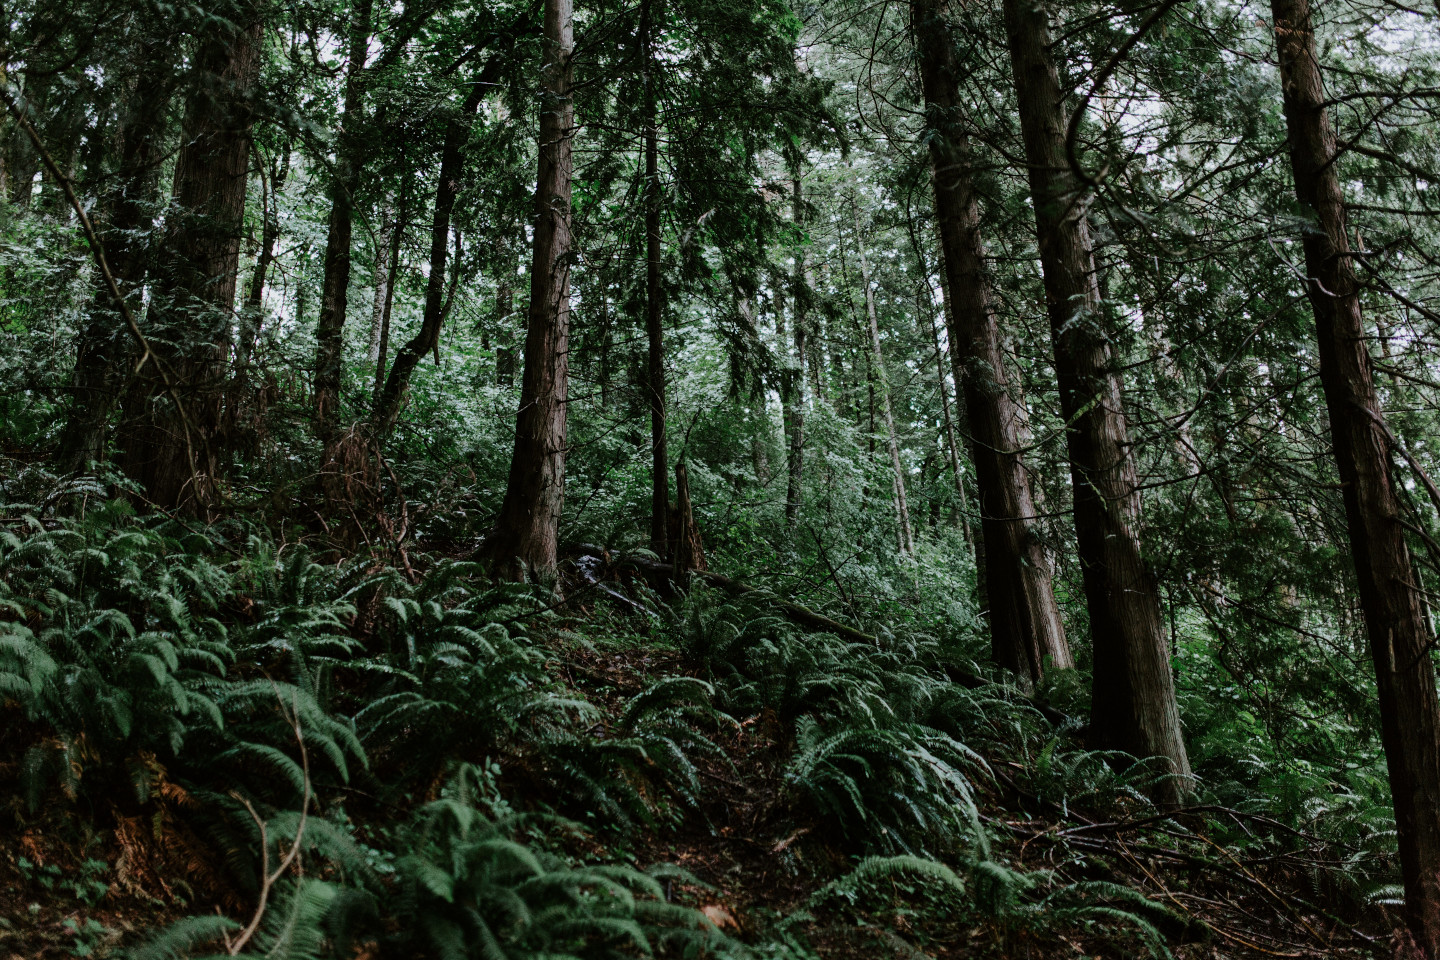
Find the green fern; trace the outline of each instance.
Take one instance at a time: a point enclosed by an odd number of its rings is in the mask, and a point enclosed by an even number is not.
[[[790,791],[839,824],[842,831],[854,841],[888,850],[917,851],[928,846],[949,847],[965,839],[983,844],[972,785],[966,770],[989,771],[983,759],[963,745],[934,729],[908,723],[887,728],[844,727],[829,733],[817,722],[806,718],[797,726],[797,749],[784,774]]]
[[[663,890],[653,877],[629,867],[606,865],[578,866],[540,848],[524,846],[511,837],[518,823],[493,820],[473,804],[474,775],[462,773],[440,799],[420,809],[402,843],[411,852],[397,863],[401,914],[414,919],[398,934],[397,948],[412,953],[428,949],[441,957],[525,960],[556,956],[591,958],[651,955],[659,942],[678,943],[692,950],[725,943],[725,938],[698,912],[663,903]]]
[[[685,806],[696,807],[701,789],[697,760],[703,758],[722,766],[729,762],[724,750],[704,735],[704,731],[734,720],[710,706],[714,688],[707,682],[687,677],[672,677],[660,680],[630,700],[616,723],[598,738],[590,731],[567,729],[556,731],[540,742],[547,774],[574,807],[598,813],[600,822],[624,827],[639,822],[650,825],[664,819],[678,820],[684,810],[666,801],[675,797]]]

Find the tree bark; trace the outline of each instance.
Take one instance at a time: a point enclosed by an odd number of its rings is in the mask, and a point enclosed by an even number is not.
[[[675,581],[685,585],[689,573],[696,571],[705,571],[708,567],[698,526],[695,520],[689,487],[688,470],[683,459],[677,461],[675,468],[676,480],[676,506],[674,524],[675,543],[673,553],[673,571]]]
[[[1401,524],[1402,507],[1390,469],[1392,440],[1376,389],[1347,234],[1345,206],[1338,172],[1336,138],[1327,113],[1308,0],[1271,0],[1296,197],[1316,218],[1302,236],[1307,275],[1306,292],[1314,312],[1320,369],[1368,641],[1376,672],[1382,737],[1394,807],[1406,901],[1403,916],[1424,957],[1440,958],[1440,722],[1429,630],[1415,570]]]
[[[341,386],[344,334],[351,267],[354,197],[363,160],[359,128],[361,123],[364,71],[370,41],[373,0],[355,0],[351,12],[342,117],[337,138],[335,166],[330,183],[331,210],[329,216],[317,334],[317,349],[313,393],[316,434],[328,443],[335,433]]]
[[[126,471],[139,482],[150,500],[162,508],[204,509],[216,496],[217,439],[233,316],[254,111],[249,95],[258,74],[262,23],[258,5],[247,2],[212,19],[193,60],[193,81],[184,123],[183,143],[175,163],[173,206],[159,258],[146,333],[155,352],[126,396],[119,439]]]
[[[486,546],[497,574],[518,580],[527,573],[550,577],[556,572],[558,528],[563,502],[566,449],[571,241],[571,197],[573,114],[571,91],[573,44],[573,0],[544,0],[544,86],[538,142],[539,152],[529,313],[517,427],[506,492],[495,529]]]
[[[914,541],[903,470],[893,412],[892,399],[884,362],[876,308],[868,260],[860,230],[858,206],[852,199],[856,224],[856,242],[864,291],[870,346],[874,376],[873,384],[879,395],[879,407],[885,424],[887,445],[894,477],[894,500],[899,531],[899,544],[901,553],[914,554]]]
[[[641,10],[642,76],[645,117],[644,146],[645,184],[647,379],[647,391],[651,416],[652,466],[651,547],[661,557],[668,551],[669,537],[667,530],[669,507],[665,364],[663,336],[663,314],[661,200],[658,166],[658,113],[655,70],[655,33],[654,0],[644,0]]]
[[[408,212],[408,191],[403,185],[389,238],[388,268],[385,286],[385,297],[380,320],[374,362],[374,377],[372,389],[373,405],[378,405],[386,379],[392,310],[396,285],[400,270],[400,255]]]
[[[608,412],[612,407],[613,378],[612,359],[614,333],[612,327],[608,282],[602,269],[600,284],[599,323],[599,352],[598,375],[600,391],[600,403],[602,410]]]
[[[1171,776],[1157,785],[1161,800],[1177,800],[1194,787],[1182,734],[1158,592],[1142,557],[1138,533],[1141,505],[1118,374],[1099,295],[1090,234],[1079,187],[1068,168],[1065,146],[1066,119],[1046,7],[1031,0],[1003,0],[1005,17],[1035,216],[1062,414],[1066,422],[1079,558],[1090,617],[1094,655],[1091,736],[1093,746],[1168,760]]]
[[[787,446],[787,491],[785,512],[787,528],[794,529],[798,519],[802,495],[804,444],[804,370],[807,347],[808,321],[806,313],[807,291],[805,281],[805,257],[803,244],[795,248],[792,282],[793,315],[792,319],[794,355],[787,358],[781,374],[781,390]],[[797,171],[793,179],[792,214],[796,229],[801,230],[803,223],[803,196],[801,180]]]
[[[437,348],[446,309],[446,273],[453,212],[464,171],[464,150],[479,106],[498,72],[499,58],[492,55],[458,111],[447,125],[437,186],[431,233],[430,264],[422,322],[415,336],[397,352],[372,418],[372,435],[378,438],[389,434],[398,418],[411,375],[423,357]]]
[[[391,254],[392,238],[396,233],[395,211],[388,198],[383,205],[381,227],[375,243],[373,277],[373,297],[367,358],[372,367],[378,363],[380,352],[381,331],[384,325],[385,306],[390,300],[389,290],[391,285],[394,259]]]
[[[238,329],[237,360],[242,369],[249,362],[263,323],[263,295],[270,267],[274,261],[275,248],[280,232],[278,213],[279,195],[288,177],[291,160],[291,144],[287,141],[280,158],[271,173],[262,211],[262,239],[245,302],[240,315]]]
[[[1014,396],[1006,371],[1002,333],[994,308],[981,231],[980,209],[971,174],[970,147],[960,116],[959,77],[943,0],[912,0],[912,22],[927,113],[928,133],[953,371],[969,419],[971,454],[975,469],[994,661],[1036,683],[1047,667],[1072,668],[1073,660],[1062,625],[1043,546],[1030,528],[1036,516],[1029,476],[1021,456],[1025,412]]]
[[[115,188],[104,200],[105,222],[97,224],[111,272],[134,312],[140,307],[139,293],[146,277],[154,246],[151,232],[159,190],[159,168],[163,160],[166,117],[174,86],[174,61],[157,42],[141,42],[136,57],[138,72],[118,133],[120,159]],[[57,460],[63,472],[73,472],[105,457],[111,417],[137,355],[129,331],[106,283],[97,284],[86,326],[77,339],[72,400],[58,445]]]
[[[969,503],[963,479],[959,447],[946,376],[946,368],[938,331],[933,322],[926,319],[931,332],[937,375],[937,387],[942,404],[943,428],[942,438],[945,444],[945,452],[951,471],[957,504],[950,522],[959,526],[966,543],[974,547],[974,535],[969,523]],[[928,279],[923,292],[930,295]],[[944,321],[950,324],[947,316]]]

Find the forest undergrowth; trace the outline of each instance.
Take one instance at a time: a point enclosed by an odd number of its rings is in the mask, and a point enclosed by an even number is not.
[[[1388,955],[1397,900],[1392,823],[1382,779],[1353,762],[1330,771],[1263,749],[1259,720],[1219,699],[1185,707],[1200,790],[1180,809],[1155,806],[1156,766],[1084,747],[1084,683],[1063,670],[1032,696],[983,663],[983,628],[919,585],[914,617],[899,622],[874,606],[816,612],[843,620],[843,636],[797,622],[786,584],[755,574],[744,594],[695,580],[684,591],[649,574],[645,553],[569,554],[559,584],[495,584],[454,544],[345,553],[237,515],[208,524],[135,511],[108,480],[54,483],[32,502],[6,506],[0,546],[0,957],[757,957],[1331,957]]]

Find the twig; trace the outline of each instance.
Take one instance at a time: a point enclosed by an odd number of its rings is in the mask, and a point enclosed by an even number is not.
[[[290,848],[273,872],[269,871],[269,858],[267,828],[249,800],[234,791],[230,794],[243,804],[260,829],[262,863],[261,867],[262,883],[255,912],[250,922],[235,941],[226,940],[228,956],[237,956],[256,932],[263,918],[272,888],[298,857],[307,822],[308,810],[311,798],[311,782],[308,758],[299,717],[298,694],[294,698],[293,709],[288,711],[278,689],[272,680],[283,717],[295,734],[301,759],[303,776],[302,805],[295,838]]]
[[[1226,849],[1207,837],[1200,834],[1199,838],[1219,851],[1247,876],[1257,884],[1288,912],[1319,942],[1324,942],[1324,938],[1314,929],[1286,898],[1282,897],[1238,860]]]

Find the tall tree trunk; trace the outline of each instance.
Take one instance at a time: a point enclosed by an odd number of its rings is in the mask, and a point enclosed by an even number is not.
[[[1296,196],[1316,219],[1302,234],[1307,274],[1306,292],[1315,316],[1321,382],[1325,396],[1364,620],[1376,673],[1382,737],[1394,807],[1405,896],[1405,920],[1425,958],[1440,958],[1440,720],[1430,644],[1433,640],[1401,522],[1402,506],[1390,471],[1392,439],[1375,386],[1348,240],[1344,199],[1336,164],[1336,138],[1329,119],[1308,0],[1271,0]]]
[[[384,301],[380,318],[374,361],[374,376],[372,390],[372,404],[378,405],[386,380],[391,321],[395,289],[400,273],[400,255],[408,214],[408,188],[402,184],[398,205],[389,237],[389,247]]]
[[[930,328],[937,375],[937,387],[942,404],[943,430],[942,439],[945,445],[945,454],[951,470],[953,484],[956,494],[956,508],[950,522],[959,526],[965,542],[973,548],[974,536],[969,523],[969,503],[963,479],[959,447],[946,376],[946,368],[938,331],[933,323],[927,319],[926,323]],[[923,293],[929,296],[930,288],[927,280]]]
[[[750,377],[749,400],[755,407],[749,414],[753,429],[750,440],[753,470],[758,487],[767,487],[772,479],[769,458],[769,447],[771,426],[768,414],[768,397],[759,376],[743,364],[738,355],[732,353],[731,359],[732,395],[738,398],[744,380]],[[737,299],[736,306],[738,315],[748,341],[752,342],[758,339],[755,306],[749,296],[743,295]]]
[[[822,401],[828,400],[825,366],[825,322],[822,315],[818,314],[812,317],[807,332],[807,355],[804,362],[809,381],[812,400],[817,406]],[[804,272],[804,278],[807,290],[814,291],[816,287],[811,264],[807,261]]]
[[[500,574],[518,579],[527,572],[549,577],[556,571],[559,521],[563,504],[566,454],[571,233],[571,197],[573,114],[571,91],[573,43],[573,0],[544,0],[544,86],[538,142],[539,152],[529,313],[517,427],[506,492],[495,530],[485,548]]]
[[[644,140],[645,188],[647,377],[647,391],[651,416],[652,463],[651,548],[663,557],[668,550],[669,472],[667,444],[665,362],[663,335],[663,311],[661,213],[661,200],[658,165],[658,119],[655,37],[655,0],[643,0],[641,16],[640,39],[642,44],[645,123]]]
[[[242,370],[249,362],[263,322],[263,295],[280,232],[278,213],[279,195],[288,177],[291,160],[291,144],[287,141],[281,155],[270,174],[264,196],[261,243],[245,302],[240,312],[237,341],[237,361]]]
[[[381,216],[381,227],[375,241],[373,277],[373,295],[369,341],[367,351],[367,358],[372,367],[379,360],[381,333],[384,322],[385,305],[388,301],[394,262],[391,256],[391,237],[396,234],[395,212],[392,204],[388,198],[383,205]]]
[[[119,438],[126,471],[139,482],[150,500],[163,508],[202,509],[215,499],[218,430],[234,306],[253,120],[250,92],[258,75],[262,23],[258,5],[248,1],[214,18],[201,40],[192,65],[192,92],[185,112],[183,144],[175,162],[173,209],[156,267],[157,276],[146,331],[155,353],[127,395]]]
[[[335,166],[330,183],[330,211],[324,262],[319,316],[316,335],[317,343],[313,395],[316,434],[328,443],[335,434],[340,395],[346,313],[351,269],[354,196],[363,162],[360,134],[364,71],[370,42],[373,0],[354,0],[349,24],[348,53],[343,99],[343,113],[337,138]]]
[[[672,569],[675,581],[685,584],[691,571],[703,571],[708,569],[701,536],[694,515],[689,489],[688,470],[683,459],[676,462],[676,508],[672,524],[675,536]]]
[[[804,372],[807,347],[808,321],[806,307],[808,293],[805,283],[805,253],[803,243],[795,248],[792,284],[794,356],[787,358],[781,374],[781,390],[787,442],[787,492],[785,513],[787,528],[793,529],[797,523],[802,494],[804,443]],[[803,223],[803,200],[802,183],[797,169],[793,179],[792,214],[796,229],[801,230]]]
[[[435,200],[425,304],[420,328],[414,337],[397,352],[373,414],[372,435],[379,438],[388,435],[398,418],[411,375],[423,357],[438,347],[440,332],[446,312],[446,269],[454,207],[463,174],[464,151],[479,104],[491,87],[498,70],[499,58],[493,55],[458,111],[447,125]]]
[[[1158,787],[1162,799],[1173,800],[1189,793],[1193,784],[1178,713],[1157,587],[1143,560],[1138,534],[1141,506],[1118,373],[1100,302],[1090,234],[1078,185],[1068,169],[1065,146],[1066,119],[1046,7],[1031,0],[1003,0],[1033,203],[1062,414],[1066,422],[1078,550],[1090,618],[1094,659],[1090,736],[1094,746],[1168,760],[1172,776]]]
[[[11,151],[8,146],[16,139],[9,130],[13,123],[8,112],[0,116],[0,144],[7,145],[0,148],[0,202],[8,201],[10,197],[10,157]],[[6,51],[7,56],[0,56],[0,84],[9,87],[9,74],[8,51],[10,47],[9,36],[10,28],[8,24],[0,28],[0,47]],[[1,281],[4,274],[0,274]]]
[[[174,86],[174,62],[157,43],[142,42],[137,49],[137,77],[118,131],[120,160],[115,189],[104,199],[105,218],[98,225],[110,270],[133,312],[137,310],[153,248],[151,233],[159,191],[159,167],[163,160],[166,117]],[[132,371],[136,353],[129,331],[106,283],[101,282],[93,295],[88,322],[78,338],[72,398],[58,446],[57,461],[64,472],[76,471],[105,456],[110,418]]]
[[[1024,411],[1016,401],[1006,372],[1003,343],[985,260],[979,205],[971,174],[970,145],[961,125],[958,71],[943,0],[912,0],[912,21],[927,112],[933,190],[941,248],[953,372],[958,387],[962,389],[971,432],[971,456],[975,467],[992,641],[992,659],[1036,683],[1048,665],[1071,668],[1073,660],[1059,614],[1043,546],[1030,528],[1036,517],[1029,475],[1022,460]]]
[[[613,363],[612,358],[614,337],[609,299],[608,279],[603,279],[603,272],[600,284],[599,323],[600,331],[598,375],[600,391],[600,403],[602,410],[608,412],[612,409],[613,377]]]
[[[499,283],[496,299],[496,314],[500,328],[496,350],[496,382],[498,386],[512,387],[514,383],[514,374],[516,362],[515,333],[509,323],[514,313],[513,291],[508,278],[502,278]]]
[[[894,499],[899,529],[899,541],[901,552],[908,554],[914,554],[914,540],[906,492],[903,467],[900,455],[891,394],[884,362],[876,308],[868,260],[860,230],[858,207],[852,198],[856,224],[856,241],[864,292],[874,378],[873,383],[879,394],[879,408],[883,415],[888,450],[894,475]]]

